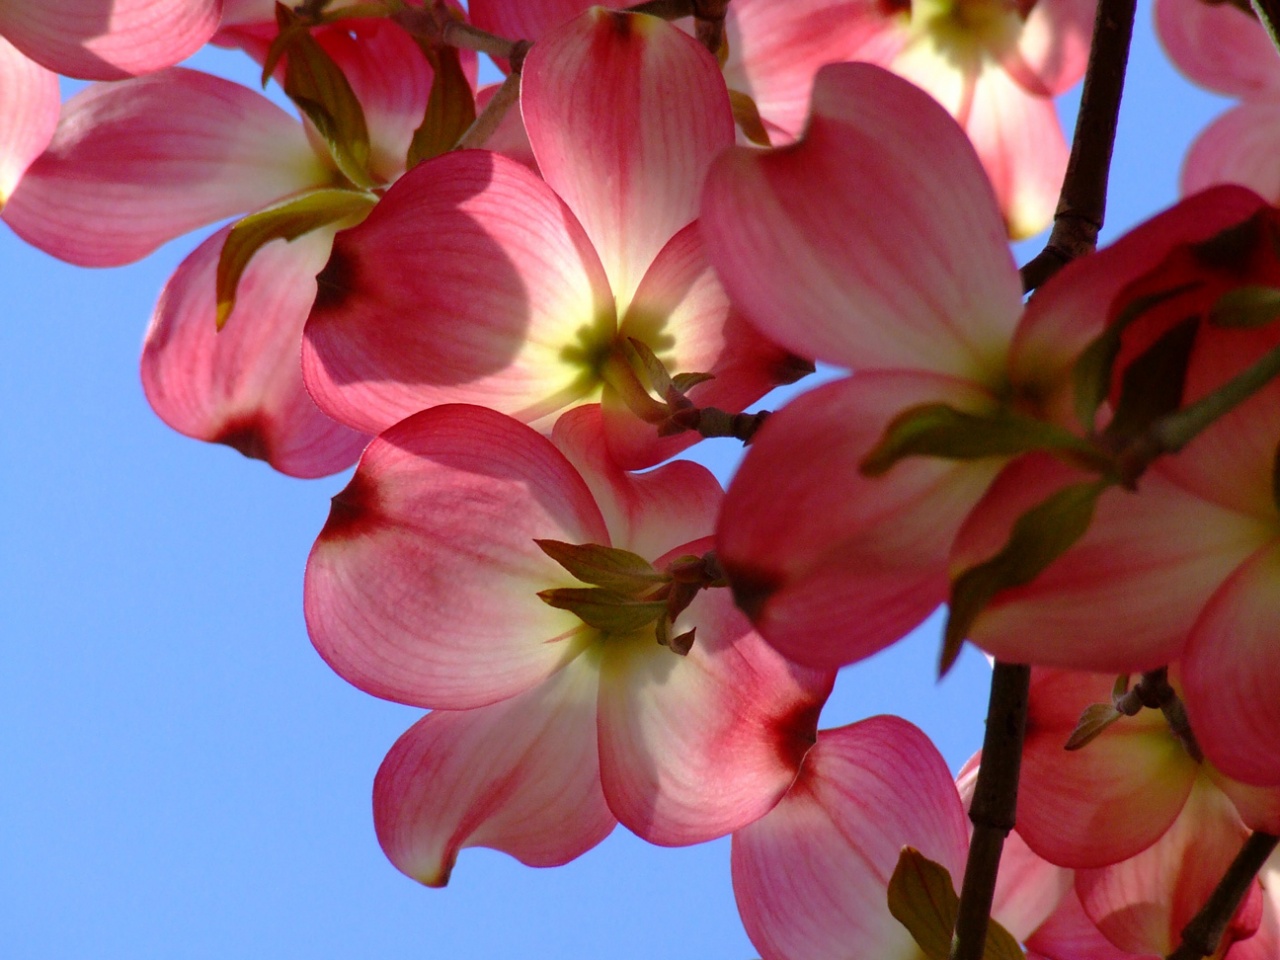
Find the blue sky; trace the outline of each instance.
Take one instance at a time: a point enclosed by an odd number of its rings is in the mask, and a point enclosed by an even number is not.
[[[0,343],[11,370],[0,381],[0,599],[4,656],[0,676],[0,956],[13,959],[367,957],[393,953],[423,958],[580,957],[746,958],[756,956],[739,924],[729,883],[727,840],[679,851],[650,847],[618,829],[601,847],[563,869],[533,870],[490,851],[465,851],[448,890],[426,891],[388,865],[374,839],[368,795],[383,753],[421,712],[370,698],[333,675],[313,651],[303,628],[300,598],[304,559],[344,478],[292,481],[227,449],[185,440],[154,418],[142,395],[136,369],[142,334],[161,285],[198,238],[181,238],[136,266],[103,272],[72,268],[26,246],[0,226],[0,281],[7,296]],[[1106,238],[1174,201],[1178,165],[1190,139],[1222,105],[1185,84],[1157,51],[1144,2],[1117,151]],[[933,681],[937,619],[888,653],[843,672],[823,723],[829,727],[881,712],[897,712],[925,727],[955,769],[980,744],[987,668],[972,652],[941,686]],[[254,70],[244,58],[207,51],[192,64],[251,84]],[[723,478],[732,467],[730,444],[707,451]]]

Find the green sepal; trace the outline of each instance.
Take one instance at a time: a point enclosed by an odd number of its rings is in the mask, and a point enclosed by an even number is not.
[[[459,51],[454,47],[434,45],[420,38],[418,42],[433,71],[432,84],[423,120],[413,135],[406,159],[406,171],[424,160],[438,156],[454,148],[476,119],[476,107],[473,91],[462,67]]]
[[[1199,285],[1199,280],[1135,299],[1082,351],[1072,370],[1075,412],[1080,423],[1087,428],[1092,426],[1099,408],[1109,395],[1114,364],[1119,352],[1122,334],[1134,322],[1158,305]]]
[[[1219,298],[1210,309],[1208,319],[1211,325],[1226,328],[1254,328],[1267,325],[1280,317],[1280,289],[1261,285],[1246,285],[1230,291]]]
[[[1103,435],[1122,444],[1145,432],[1159,419],[1177,410],[1181,405],[1187,370],[1200,325],[1199,317],[1189,317],[1169,329],[1123,370],[1120,391],[1113,416]]]
[[[1093,703],[1086,708],[1064,746],[1065,750],[1072,751],[1082,748],[1095,739],[1123,715],[1112,703]]]
[[[290,241],[326,225],[364,216],[375,205],[376,197],[368,193],[335,188],[326,188],[312,191],[287,199],[241,219],[230,230],[220,253],[216,274],[216,326],[220,331],[234,309],[239,282],[252,257],[266,244],[277,239]]]
[[[277,3],[276,12],[280,35],[289,37],[276,55],[287,54],[284,87],[285,93],[312,122],[328,146],[331,156],[341,172],[352,184],[365,189],[376,185],[370,171],[371,147],[367,124],[359,101],[341,69],[310,34],[304,22],[282,4]]]
[[[928,960],[950,960],[953,934],[959,911],[959,899],[949,872],[944,866],[925,857],[913,848],[904,846],[888,886],[888,906],[891,913],[909,932]],[[983,960],[1023,960],[1024,955],[1013,936],[994,920],[989,920],[983,951]]]
[[[772,145],[755,101],[746,93],[730,89],[729,98],[733,117],[737,125],[747,139],[759,146],[768,147]]]
[[[871,477],[883,475],[899,461],[910,456],[928,456],[952,459],[974,459],[993,456],[1010,456],[1034,450],[1066,451],[1091,462],[1100,456],[1089,442],[1056,425],[1003,410],[987,415],[973,414],[957,410],[946,403],[927,403],[907,409],[892,420],[878,443],[860,463],[860,472]]]
[[[1088,530],[1098,498],[1112,483],[1108,480],[1095,480],[1070,485],[1060,490],[1018,518],[1004,547],[993,557],[964,571],[952,583],[939,674],[945,674],[953,664],[976,618],[991,600],[1002,590],[1029,584]]]
[[[660,572],[641,556],[623,549],[590,544],[576,545],[550,539],[534,539],[540,549],[580,581],[631,596],[637,596],[668,580],[668,576]]]
[[[538,593],[538,597],[552,607],[567,610],[575,614],[585,623],[608,634],[625,634],[634,632],[651,625],[666,613],[666,600],[641,600],[629,595],[603,588],[592,587],[588,588],[561,588],[545,590]]]
[[[675,374],[671,378],[671,387],[682,395],[686,393],[695,386],[715,379],[715,374],[697,372]]]
[[[664,364],[644,341],[637,338],[628,338],[623,349],[629,362],[634,366],[638,363],[641,371],[644,375],[644,386],[658,395],[665,397],[672,384],[672,379]]]

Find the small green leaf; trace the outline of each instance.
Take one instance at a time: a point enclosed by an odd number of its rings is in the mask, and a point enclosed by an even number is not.
[[[1057,450],[1075,453],[1091,461],[1100,455],[1089,442],[1056,425],[1002,410],[984,416],[960,411],[944,403],[927,403],[908,409],[891,420],[878,444],[869,452],[860,465],[861,472],[868,476],[881,476],[907,456],[929,456],[953,459],[972,459],[994,456],[1008,456],[1035,450]]]
[[[1088,530],[1099,495],[1111,484],[1107,479],[1073,484],[1060,490],[1024,514],[1014,523],[1008,542],[995,556],[964,571],[952,583],[940,670],[943,675],[951,668],[977,616],[1001,590],[1029,584]]]
[[[1259,285],[1247,285],[1235,289],[1225,294],[1216,301],[1209,311],[1209,323],[1217,327],[1232,328],[1254,328],[1267,325],[1280,317],[1280,289]]]
[[[746,93],[730,89],[729,96],[733,118],[747,139],[759,146],[770,147],[771,143],[769,135],[764,125],[755,101]]]
[[[671,377],[671,387],[676,390],[679,394],[684,395],[696,385],[716,379],[714,374],[693,372],[676,374]]]
[[[376,202],[376,197],[367,193],[335,188],[316,190],[290,198],[240,220],[232,227],[221,250],[216,273],[217,329],[221,330],[234,308],[238,285],[244,271],[257,251],[272,240],[281,239],[289,241],[326,225],[361,216],[369,211]]]
[[[471,86],[463,70],[458,50],[448,46],[435,46],[419,38],[419,44],[433,71],[432,83],[428,102],[422,122],[415,131],[406,157],[406,170],[425,160],[452,150],[476,118],[476,106]]]
[[[1143,433],[1160,418],[1177,410],[1181,404],[1186,375],[1192,349],[1196,341],[1200,323],[1198,317],[1189,317],[1169,329],[1124,369],[1121,380],[1120,394],[1113,417],[1103,435],[1122,444]]]
[[[1087,707],[1064,746],[1067,751],[1078,750],[1092,741],[1123,715],[1112,703],[1095,703]]]
[[[535,539],[538,547],[580,581],[632,596],[651,590],[654,586],[669,579],[666,575],[658,571],[642,557],[627,550],[591,544],[576,545],[548,539]]]
[[[1200,285],[1199,280],[1135,299],[1082,351],[1072,371],[1076,415],[1081,423],[1087,427],[1093,424],[1098,409],[1109,395],[1114,363],[1119,352],[1122,336],[1125,330],[1153,308]]]
[[[888,888],[888,904],[890,912],[910,933],[928,960],[949,960],[953,935],[959,911],[959,900],[949,871],[943,866],[927,858],[911,847],[903,847]],[[994,920],[989,920],[982,960],[1023,960],[1024,954],[1011,934]]]
[[[634,632],[652,624],[666,613],[666,600],[640,600],[624,594],[602,588],[561,588],[542,591],[537,595],[550,606],[572,612],[589,625],[610,634],[622,634]]]
[[[298,29],[299,18],[278,2],[277,19],[281,35],[288,33],[289,38],[282,51],[287,57],[284,84],[285,93],[312,122],[325,141],[338,168],[349,181],[359,187],[371,189],[375,184],[369,168],[371,156],[370,139],[363,109],[343,72],[306,29]]]

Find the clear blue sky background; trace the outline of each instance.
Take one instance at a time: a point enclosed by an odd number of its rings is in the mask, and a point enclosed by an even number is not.
[[[372,778],[385,751],[420,712],[371,698],[334,676],[311,649],[301,618],[301,579],[306,554],[344,477],[308,482],[287,479],[227,449],[199,444],[169,431],[147,408],[136,373],[140,341],[158,290],[198,237],[181,238],[139,265],[112,271],[81,271],[28,248],[0,226],[1,349],[8,367],[0,382],[0,958],[8,960],[113,960],[117,958],[359,958],[390,955],[426,958],[591,957],[704,960],[755,957],[737,918],[728,879],[728,840],[682,850],[651,848],[619,829],[602,846],[565,868],[535,871],[490,851],[464,851],[450,888],[432,892],[409,881],[387,864],[374,838],[369,807]],[[1116,158],[1106,238],[1175,201],[1177,170],[1186,145],[1223,104],[1181,81],[1156,46],[1144,2]],[[933,681],[937,619],[889,652],[843,673],[823,721],[828,727],[889,710],[905,715],[930,732],[955,770],[980,744],[988,668],[973,652],[941,686]],[[252,84],[254,70],[243,57],[207,51],[191,64]],[[733,467],[732,448],[720,445],[707,451],[723,479]]]

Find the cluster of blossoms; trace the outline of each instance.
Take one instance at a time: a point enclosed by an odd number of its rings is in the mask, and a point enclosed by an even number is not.
[[[190,230],[236,217],[199,244],[165,286],[146,337],[141,375],[156,413],[185,434],[231,445],[293,476],[322,477],[359,463],[311,550],[304,603],[314,647],[337,673],[367,693],[431,710],[390,749],[373,786],[377,836],[395,866],[428,886],[445,884],[463,847],[492,846],[535,866],[561,865],[601,842],[619,822],[653,844],[685,845],[733,834],[733,880],[745,926],[765,960],[949,955],[974,865],[1013,822],[991,822],[979,757],[954,781],[926,735],[897,717],[817,729],[836,671],[890,645],[949,600],[944,667],[968,639],[1006,665],[1024,664],[1021,800],[991,897],[985,954],[1070,960],[1173,955],[1247,852],[1255,856],[1206,951],[1239,960],[1277,960],[1280,946],[1280,624],[1280,209],[1274,139],[1280,64],[1260,24],[1233,8],[1161,0],[1158,17],[1172,55],[1197,79],[1247,100],[1206,133],[1187,161],[1187,198],[1103,251],[1073,261],[1026,299],[1008,240],[1041,231],[1053,215],[1068,156],[1051,100],[1084,72],[1093,2],[762,0],[646,4],[621,12],[570,0],[276,5],[258,0],[62,4],[66,21],[0,2],[0,193],[4,220],[26,241],[78,265],[123,265]],[[249,89],[171,64],[208,39],[250,54],[300,108],[300,121]],[[752,445],[728,491],[680,453],[703,436],[734,436]],[[850,372],[768,414],[742,412],[774,387],[801,379],[820,361]],[[497,90],[477,91],[475,54],[491,53],[511,75]],[[51,69],[101,80],[60,107]],[[1221,53],[1217,17],[1245,54]]]

